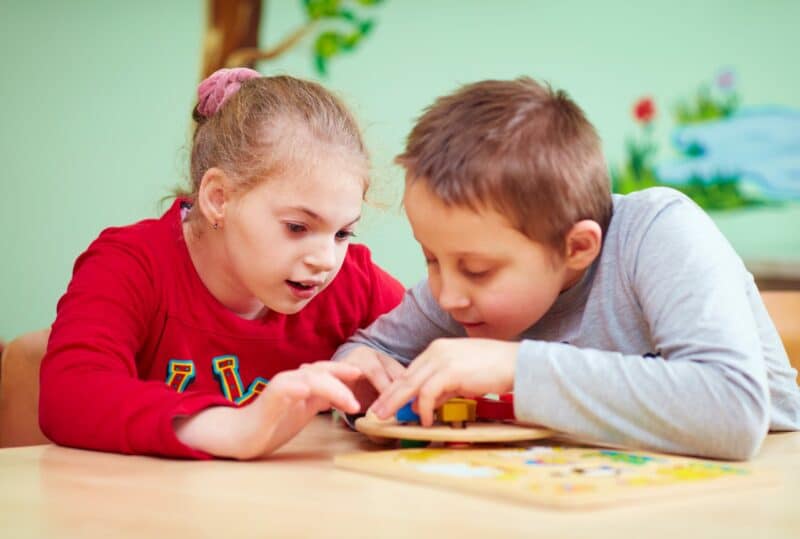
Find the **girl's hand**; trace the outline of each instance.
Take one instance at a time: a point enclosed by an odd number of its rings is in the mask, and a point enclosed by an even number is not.
[[[322,361],[311,364],[302,365],[299,369],[283,372],[272,378],[265,389],[250,405],[240,408],[214,407],[202,411],[189,418],[177,418],[173,423],[177,437],[185,444],[216,456],[249,459],[267,456],[296,435],[319,412],[334,407],[353,414],[359,410],[359,404],[345,383],[351,383],[361,376],[361,371],[352,365]]]
[[[393,358],[366,346],[358,346],[337,362],[351,365],[356,367],[364,374],[356,380],[347,384],[360,404],[360,412],[365,411],[375,400],[380,393],[390,386],[392,382],[403,375],[406,369],[404,365]]]
[[[389,386],[372,405],[371,410],[381,419],[387,419],[412,398],[416,397],[415,406],[422,425],[429,426],[433,423],[433,410],[453,396],[471,397],[491,393],[506,393],[513,390],[515,366],[519,343],[477,338],[436,339],[411,364],[406,371]]]

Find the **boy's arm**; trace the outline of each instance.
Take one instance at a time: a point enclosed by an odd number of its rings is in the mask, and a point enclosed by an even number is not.
[[[441,310],[430,292],[427,280],[423,280],[414,287],[406,291],[400,304],[396,308],[381,316],[366,328],[359,330],[344,344],[339,347],[331,359],[350,363],[358,367],[366,377],[350,385],[361,405],[360,412],[365,412],[380,392],[386,389],[402,372],[406,366],[432,342],[439,337],[454,336],[464,336],[463,329]],[[355,416],[344,415],[346,423],[353,429]],[[403,367],[394,364],[392,360],[399,362]]]
[[[463,328],[456,323],[440,308],[431,294],[426,278],[406,292],[400,304],[394,309],[378,318],[366,328],[358,330],[346,343],[339,347],[333,356],[332,360],[341,360],[357,347],[366,346],[393,358],[406,366],[434,340],[441,337],[465,336]]]
[[[749,295],[758,293],[748,282],[744,265],[710,219],[689,200],[675,199],[647,224],[638,244],[627,245],[620,270],[629,285],[606,291],[610,294],[634,293],[642,312],[606,312],[609,318],[625,316],[643,317],[658,355],[649,357],[575,347],[568,344],[523,340],[518,354],[515,378],[515,407],[518,418],[597,440],[626,445],[637,445],[665,451],[733,459],[747,459],[756,453],[768,429],[770,405],[765,364],[757,324],[750,306]]]

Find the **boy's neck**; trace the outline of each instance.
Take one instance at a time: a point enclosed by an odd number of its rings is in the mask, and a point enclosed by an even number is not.
[[[570,289],[582,280],[588,269],[578,270],[567,269],[566,272],[567,272],[560,293],[565,292]]]

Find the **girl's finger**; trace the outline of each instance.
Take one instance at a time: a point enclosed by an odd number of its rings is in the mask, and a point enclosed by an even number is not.
[[[349,413],[355,413],[359,410],[360,406],[350,389],[339,379],[330,373],[323,370],[309,369],[305,371],[305,380],[312,396],[324,399],[329,404],[324,408],[334,407]]]
[[[265,392],[288,399],[292,401],[306,399],[311,394],[308,386],[303,380],[298,371],[286,371],[275,376],[268,384]]]
[[[325,360],[302,365],[300,369],[314,369],[327,372],[340,379],[346,381],[353,381],[359,378],[363,373],[359,367],[346,363]]]

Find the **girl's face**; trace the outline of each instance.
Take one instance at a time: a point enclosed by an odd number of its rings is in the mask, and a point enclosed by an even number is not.
[[[341,267],[360,215],[364,191],[363,164],[345,152],[312,146],[308,152],[314,154],[305,160],[296,159],[281,171],[245,193],[226,201],[224,226],[213,233],[220,233],[231,284],[244,297],[250,296],[269,309],[286,314],[297,313],[333,280]]]

